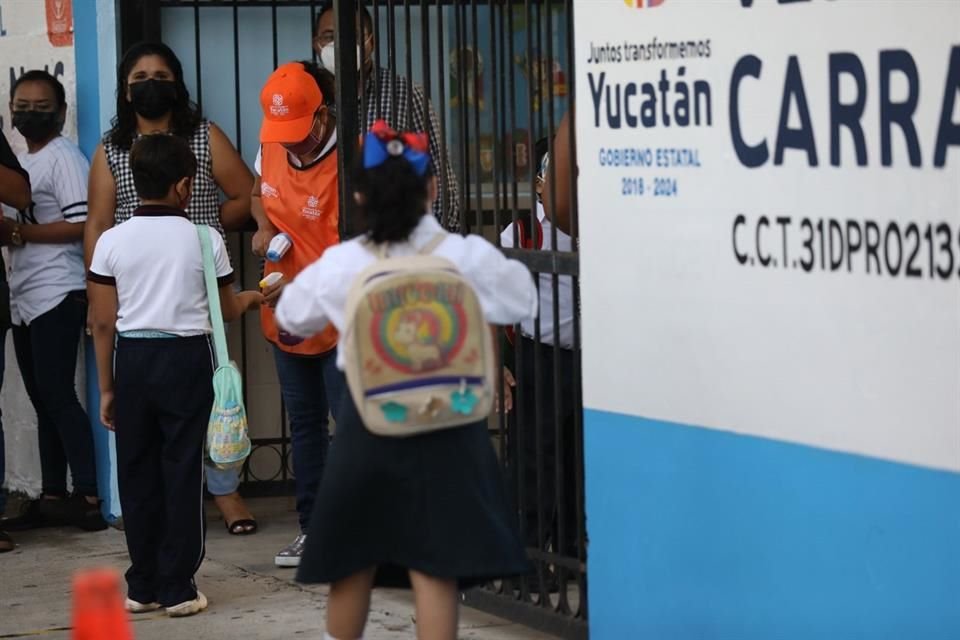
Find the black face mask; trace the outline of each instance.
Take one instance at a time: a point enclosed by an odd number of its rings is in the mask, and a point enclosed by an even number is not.
[[[175,83],[171,81],[163,81],[154,79],[129,84],[132,106],[141,117],[149,119],[156,119],[170,112],[173,108],[177,101],[177,92]]]
[[[27,140],[38,142],[49,139],[59,130],[60,124],[58,120],[59,116],[58,112],[31,111],[14,111],[12,117],[12,124]]]

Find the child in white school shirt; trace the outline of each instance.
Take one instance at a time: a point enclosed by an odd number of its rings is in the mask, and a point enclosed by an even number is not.
[[[355,640],[363,635],[373,585],[413,586],[416,601],[418,637],[456,639],[459,590],[496,578],[524,574],[530,569],[509,507],[484,418],[470,425],[406,438],[377,437],[365,428],[349,394],[344,394],[336,434],[317,496],[298,578],[303,583],[330,583],[326,637],[338,640]],[[343,334],[346,297],[356,276],[376,259],[365,240],[384,248],[389,256],[413,256],[445,232],[429,210],[437,191],[437,180],[429,174],[426,139],[420,134],[396,134],[380,121],[365,138],[363,168],[358,171],[356,199],[366,227],[365,236],[331,247],[286,287],[275,310],[279,326],[293,335],[308,336],[332,324]],[[535,316],[538,296],[530,273],[520,262],[509,260],[482,237],[446,235],[432,254],[452,261],[475,290],[488,323],[509,324]],[[338,367],[344,369],[344,351],[338,352]]]
[[[101,421],[116,433],[119,489],[131,566],[126,575],[128,585],[127,610],[135,614],[164,608],[171,617],[188,616],[206,609],[207,599],[197,589],[193,577],[204,556],[203,462],[205,437],[213,401],[213,351],[210,341],[211,325],[198,230],[184,212],[191,196],[197,162],[186,141],[176,135],[156,134],[141,137],[131,149],[130,165],[141,204],[131,219],[105,232],[97,242],[88,276],[101,399]],[[232,268],[220,233],[205,227],[211,238],[224,321],[231,321],[262,302],[260,292],[234,293]]]
[[[521,322],[519,335],[511,335],[511,343],[504,353],[504,359],[510,368],[504,368],[505,387],[504,408],[509,412],[514,406],[522,404],[524,415],[513,412],[508,445],[512,459],[523,458],[524,464],[512,464],[511,473],[523,475],[510,479],[524,494],[522,518],[525,541],[528,547],[546,549],[551,546],[566,555],[576,556],[578,547],[577,505],[579,490],[575,470],[574,453],[578,450],[575,417],[575,357],[574,322],[575,314],[573,277],[568,275],[557,276],[557,315],[554,315],[554,276],[549,273],[539,273],[540,319]],[[547,191],[564,189],[568,185],[557,185],[551,189],[547,181],[556,176],[551,172],[548,140],[544,138],[535,146],[539,167],[535,185],[537,218],[528,228],[519,221],[508,225],[500,235],[501,247],[513,248],[516,240],[523,249],[549,251],[553,249],[554,219],[545,209],[544,198]],[[555,231],[558,252],[573,251],[572,238],[557,224]],[[558,466],[563,469],[562,481],[563,491],[559,493],[556,480]],[[557,586],[555,574],[550,568],[551,589]],[[515,435],[519,429],[525,429],[526,437],[520,438]]]

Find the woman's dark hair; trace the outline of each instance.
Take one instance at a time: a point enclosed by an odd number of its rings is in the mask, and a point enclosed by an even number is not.
[[[365,6],[361,4],[358,8],[359,16],[359,21],[365,34],[373,34],[373,20],[369,9]],[[313,26],[312,36],[315,38],[319,35],[320,18],[326,13],[333,10],[333,2],[329,0],[321,5],[317,12]]]
[[[310,61],[302,60],[298,62],[303,65],[305,71],[314,78],[323,96],[323,102],[328,108],[335,107],[335,97],[336,85],[334,75],[329,71]]]
[[[161,133],[143,135],[132,146],[130,154],[130,166],[137,194],[142,200],[157,200],[165,198],[175,184],[184,178],[195,178],[197,168],[196,159],[186,140],[178,136]]]
[[[26,82],[42,82],[47,84],[52,90],[56,98],[58,111],[66,106],[65,91],[64,87],[58,79],[45,70],[32,70],[23,74],[12,84],[10,92],[10,99],[12,103],[16,91],[19,86]]]
[[[185,138],[189,138],[202,120],[200,109],[190,99],[184,80],[182,65],[173,51],[166,44],[151,42],[144,42],[133,45],[124,55],[118,67],[117,88],[117,103],[116,114],[111,122],[112,127],[106,136],[109,142],[123,149],[128,149],[136,135],[137,129],[137,117],[133,105],[126,97],[128,87],[127,78],[134,67],[141,58],[153,55],[161,57],[173,73],[177,99],[171,114],[171,132]]]
[[[355,190],[360,196],[359,210],[369,239],[376,244],[405,241],[427,211],[428,184],[432,174],[429,169],[424,176],[419,176],[404,157],[390,157],[379,166],[371,169],[357,168],[354,180]]]

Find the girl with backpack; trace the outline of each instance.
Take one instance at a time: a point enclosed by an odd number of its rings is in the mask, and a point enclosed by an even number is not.
[[[423,134],[397,133],[380,120],[365,137],[362,166],[357,170],[355,198],[367,233],[329,249],[285,288],[276,309],[277,324],[292,335],[311,336],[331,324],[342,334],[337,366],[347,372],[352,394],[344,394],[337,429],[317,496],[298,580],[304,583],[330,583],[327,623],[327,640],[355,640],[363,635],[373,585],[413,586],[419,639],[451,640],[456,639],[459,591],[496,578],[526,573],[529,567],[501,481],[498,465],[486,428],[492,385],[483,377],[458,378],[460,364],[489,359],[489,324],[507,325],[535,316],[538,294],[529,270],[519,262],[508,259],[482,237],[446,234],[430,212],[438,184],[430,173],[426,138]],[[431,286],[422,279],[404,289],[408,295],[377,294],[356,305],[357,294],[374,264],[427,256],[449,266],[469,292],[462,297],[454,284]],[[371,409],[364,397],[376,397],[377,389],[357,390],[356,383],[368,376],[389,376],[391,389],[410,389],[432,374],[438,390],[454,371],[459,384],[415,405],[403,391]],[[351,322],[364,304],[379,308],[376,324]],[[444,415],[460,415],[459,427],[437,429],[429,420]],[[373,341],[377,357],[356,358],[363,348],[352,349],[353,339]],[[406,437],[381,436],[383,424],[417,434]],[[476,302],[480,323],[473,321],[469,300]],[[403,273],[416,281],[416,272]]]

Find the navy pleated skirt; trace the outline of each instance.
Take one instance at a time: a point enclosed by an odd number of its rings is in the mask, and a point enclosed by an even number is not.
[[[510,513],[501,475],[485,422],[406,438],[391,438],[374,435],[365,428],[348,393],[345,399],[316,500],[297,580],[306,583],[331,583],[373,566],[379,567],[376,584],[383,586],[409,586],[408,568],[435,577],[457,579],[462,589],[497,578],[525,574],[531,571],[517,529],[516,518]]]

